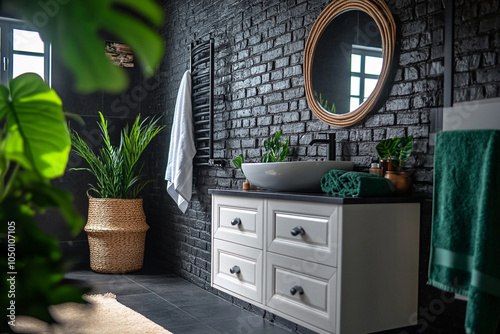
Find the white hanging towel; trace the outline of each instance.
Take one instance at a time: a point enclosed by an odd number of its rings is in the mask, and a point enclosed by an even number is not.
[[[180,210],[185,213],[192,195],[193,159],[196,153],[194,138],[194,131],[192,111],[191,92],[191,75],[189,70],[184,73],[182,78],[177,97],[171,133],[167,167],[165,177],[167,184],[167,191],[177,204]]]

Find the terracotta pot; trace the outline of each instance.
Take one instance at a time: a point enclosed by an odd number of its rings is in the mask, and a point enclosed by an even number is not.
[[[402,196],[410,194],[412,183],[410,175],[406,172],[387,171],[384,177],[391,181],[395,188],[394,193],[396,195]]]
[[[243,184],[242,189],[245,190],[254,190],[258,188],[250,182],[251,181],[245,180],[245,182]]]

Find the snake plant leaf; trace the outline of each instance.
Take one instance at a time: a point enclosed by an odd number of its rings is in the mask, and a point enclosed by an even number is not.
[[[146,76],[152,76],[162,59],[164,46],[162,40],[156,31],[160,26],[163,20],[163,14],[160,6],[153,0],[90,0],[54,1],[52,7],[43,12],[40,7],[39,1],[32,0],[7,1],[7,8],[21,14],[32,29],[39,31],[44,42],[51,43],[55,53],[61,56],[64,63],[75,75],[77,89],[85,93],[89,93],[99,90],[114,93],[124,90],[128,85],[128,77],[123,69],[112,64],[105,54],[104,36],[109,36],[106,40],[118,40],[129,45],[139,59],[138,63]],[[44,18],[45,22],[37,22]]]
[[[69,134],[63,112],[62,103],[55,91],[51,89],[38,75],[31,73],[26,73],[10,81],[10,99],[5,99],[5,94],[0,94],[0,110],[9,109],[7,122],[8,136],[5,145],[7,159],[16,161],[29,170],[34,169],[43,177],[52,179],[63,175],[67,164],[71,145]]]

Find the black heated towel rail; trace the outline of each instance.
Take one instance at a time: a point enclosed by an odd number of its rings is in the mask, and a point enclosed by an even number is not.
[[[213,148],[213,135],[214,73],[214,39],[207,40],[209,41],[196,42],[192,42],[190,46],[190,68],[192,80],[192,98],[195,144],[197,152],[194,161],[194,166],[221,166],[224,161],[214,159]]]

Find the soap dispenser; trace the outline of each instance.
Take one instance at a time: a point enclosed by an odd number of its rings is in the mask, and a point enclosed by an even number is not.
[[[375,174],[381,176],[383,176],[383,170],[380,164],[376,158],[373,158],[372,161],[371,166],[369,170],[369,173]]]

